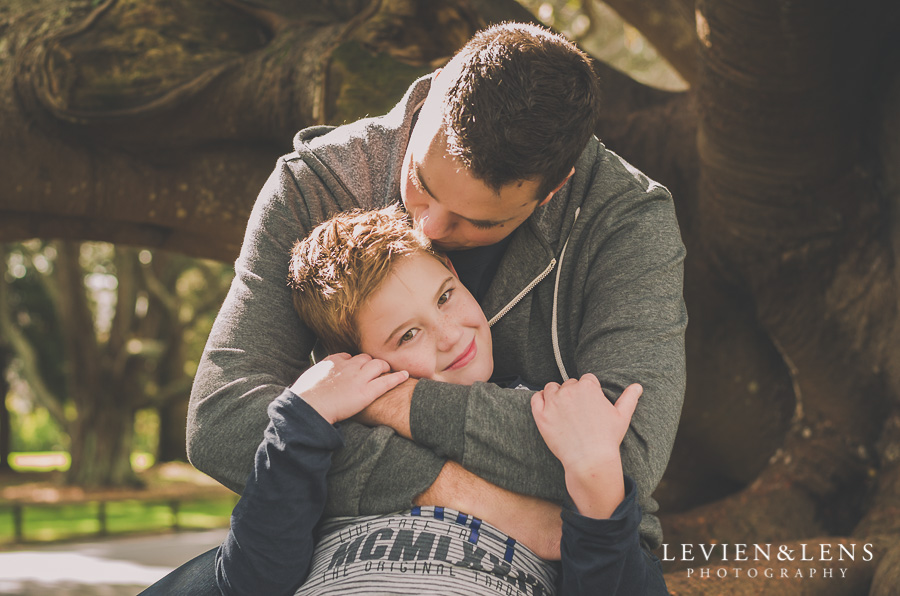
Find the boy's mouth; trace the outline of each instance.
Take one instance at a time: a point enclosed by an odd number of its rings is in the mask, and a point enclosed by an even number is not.
[[[475,337],[461,355],[456,358],[449,366],[445,368],[445,371],[455,370],[463,367],[473,360],[477,352]]]

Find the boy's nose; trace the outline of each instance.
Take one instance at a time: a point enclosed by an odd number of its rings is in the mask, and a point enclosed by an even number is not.
[[[462,327],[456,324],[448,322],[444,322],[440,327],[437,336],[437,346],[440,351],[445,352],[453,350],[457,345],[462,335]]]

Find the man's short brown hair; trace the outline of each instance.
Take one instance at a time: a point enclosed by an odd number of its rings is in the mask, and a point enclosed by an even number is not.
[[[454,77],[447,93],[444,109],[444,121],[448,138],[448,151],[479,179],[496,191],[506,184],[523,180],[539,181],[536,200],[542,200],[566,178],[594,132],[599,116],[600,89],[591,58],[562,36],[535,25],[518,23],[502,23],[478,32],[458,53],[447,67]]]
[[[289,278],[294,307],[303,321],[317,336],[328,353],[348,352],[352,354],[358,353],[360,340],[356,318],[364,303],[389,275],[399,260],[417,253],[429,254],[441,260],[434,252],[428,239],[420,230],[412,226],[408,214],[395,205],[383,209],[369,211],[355,210],[337,215],[319,225],[303,240],[297,242],[292,249]]]

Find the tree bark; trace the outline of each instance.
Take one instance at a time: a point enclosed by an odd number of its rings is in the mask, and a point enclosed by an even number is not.
[[[129,383],[127,368],[132,364],[126,349],[122,323],[113,320],[109,340],[102,344],[98,341],[93,315],[87,301],[84,274],[80,260],[81,244],[59,241],[54,271],[61,298],[57,307],[63,327],[67,370],[67,396],[74,404],[78,416],[66,425],[70,438],[71,465],[66,474],[67,483],[91,487],[138,484],[130,463],[134,413],[132,399],[134,388]],[[120,265],[119,295],[117,302],[117,316],[128,318],[128,305],[133,309],[133,297],[128,303],[133,286],[128,269]]]
[[[79,404],[79,416],[70,426],[71,445],[70,450],[72,464],[66,475],[66,483],[87,487],[126,486],[139,486],[140,484],[132,468],[130,459],[133,443],[134,413],[127,401],[112,398]]]

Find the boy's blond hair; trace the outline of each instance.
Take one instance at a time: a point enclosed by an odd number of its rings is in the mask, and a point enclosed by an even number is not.
[[[422,231],[412,226],[408,214],[395,205],[379,210],[365,211],[359,209],[339,214],[320,224],[303,240],[296,243],[292,249],[289,278],[294,307],[303,321],[317,336],[328,353],[347,352],[353,354],[358,353],[360,340],[356,318],[364,303],[389,275],[398,261],[416,253],[428,254],[445,263],[433,250],[429,241]]]

